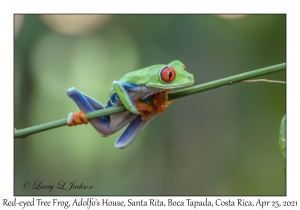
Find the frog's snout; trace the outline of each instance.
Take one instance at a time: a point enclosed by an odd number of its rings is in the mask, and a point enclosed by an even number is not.
[[[191,74],[187,76],[187,78],[193,85],[194,81],[194,76]]]

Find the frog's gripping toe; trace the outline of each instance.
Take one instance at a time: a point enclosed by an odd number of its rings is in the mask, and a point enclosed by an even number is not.
[[[86,117],[85,113],[83,112],[72,112],[70,113],[69,114],[67,120],[67,125],[70,126],[74,126],[84,124],[88,124],[89,121],[88,120]]]
[[[153,107],[145,103],[140,102],[139,100],[135,100],[135,102],[134,100],[135,106],[139,113],[147,111],[149,112],[153,111]]]
[[[175,100],[169,100],[168,102],[168,98],[167,94],[171,92],[171,90],[164,90],[166,91],[162,91],[152,95],[153,105],[158,111],[159,113],[163,113],[166,109],[168,105],[172,103]]]

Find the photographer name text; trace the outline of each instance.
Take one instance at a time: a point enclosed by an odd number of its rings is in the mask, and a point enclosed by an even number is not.
[[[24,183],[23,181],[22,187],[25,189],[32,189],[36,190],[52,192],[53,189],[64,190],[62,191],[81,190],[88,190],[93,189],[93,186],[91,185],[84,184],[83,182],[71,181],[72,182],[64,181],[59,181],[56,185],[50,184],[46,184],[42,181],[36,181],[32,182],[26,181]]]

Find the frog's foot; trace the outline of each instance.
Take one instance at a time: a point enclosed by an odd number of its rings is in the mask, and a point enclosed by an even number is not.
[[[88,120],[86,117],[85,113],[83,112],[72,112],[70,113],[69,114],[67,120],[67,125],[70,126],[74,126],[84,124],[88,124],[89,121]]]
[[[141,112],[149,112],[153,111],[153,107],[145,103],[140,102],[139,100],[135,100],[134,103],[135,101],[135,106],[138,111]]]
[[[136,100],[134,101],[136,109],[140,112],[140,114],[142,117],[142,121],[148,120],[148,119],[152,118],[152,117],[154,114],[153,106],[151,106],[145,103],[140,102],[139,100]]]
[[[159,113],[163,113],[166,109],[168,105],[172,103],[175,100],[167,100],[167,94],[171,92],[171,90],[165,90],[163,91],[162,91],[152,95],[152,106],[149,105],[145,103],[140,102],[139,100],[134,101],[136,109],[140,112],[143,121],[147,121],[151,119],[156,115]]]
[[[153,107],[155,107],[159,113],[163,113],[166,109],[168,105],[172,103],[175,100],[169,100],[168,102],[167,98],[167,94],[171,92],[171,90],[164,90],[166,91],[162,91],[152,95]]]

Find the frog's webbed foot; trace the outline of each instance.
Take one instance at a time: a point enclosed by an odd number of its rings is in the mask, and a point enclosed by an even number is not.
[[[149,105],[145,103],[143,103],[138,100],[134,101],[136,109],[140,112],[143,121],[148,121],[152,119],[153,117],[159,113],[163,113],[166,109],[168,105],[174,101],[174,100],[167,101],[167,94],[171,92],[171,90],[166,90],[153,94],[152,97],[152,105]]]
[[[135,101],[135,106],[137,110],[141,113],[142,112],[149,112],[153,111],[153,107],[145,103],[140,102],[139,100],[135,100],[134,103]]]
[[[88,120],[86,117],[85,113],[83,112],[72,112],[68,114],[67,122],[68,126],[74,126],[84,124],[88,124],[89,121]]]
[[[152,95],[153,107],[155,107],[155,109],[157,109],[159,113],[163,113],[166,109],[168,105],[172,103],[175,100],[169,100],[168,102],[167,98],[167,94],[171,92],[171,90],[164,90],[166,91],[162,91]]]
[[[150,120],[150,118],[151,118],[156,114],[154,114],[155,112],[153,108],[154,107],[145,103],[140,102],[139,100],[135,100],[134,103],[135,103],[135,107],[139,112],[142,118],[142,121]]]

